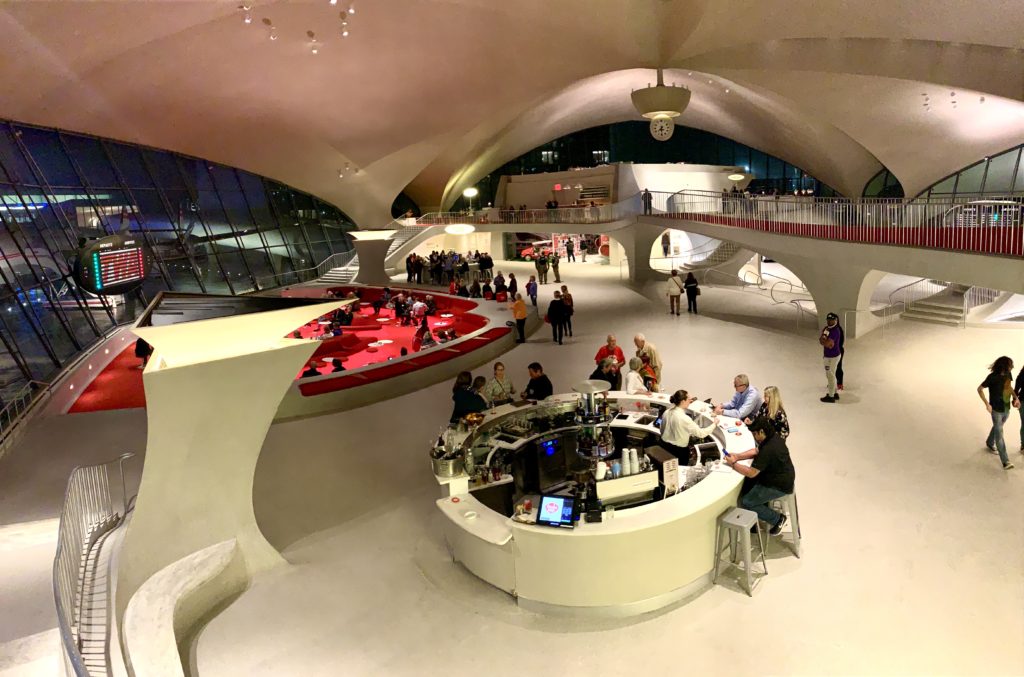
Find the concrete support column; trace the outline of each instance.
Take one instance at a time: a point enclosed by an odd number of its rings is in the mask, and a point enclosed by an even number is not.
[[[634,283],[640,283],[651,280],[664,279],[664,274],[653,270],[650,265],[650,254],[655,241],[660,238],[664,228],[649,224],[637,223],[631,227],[616,230],[608,233],[609,236],[620,243],[628,260],[630,281]]]
[[[148,429],[145,464],[135,509],[129,521],[119,557],[116,610],[119,623],[131,597],[148,578],[167,565],[211,545],[235,539],[248,575],[286,562],[264,537],[256,522],[252,500],[253,477],[265,436],[289,387],[317,347],[316,341],[281,338],[301,325],[346,304],[341,301],[164,326],[133,327],[133,331],[156,348],[143,375],[147,404]]]
[[[354,242],[359,261],[358,273],[353,281],[362,284],[387,286],[391,281],[386,272],[385,263],[385,257],[392,241],[390,235],[394,231],[386,231],[387,236],[383,238],[366,239],[353,232],[356,238]],[[376,235],[372,230],[367,232]]]
[[[779,261],[796,274],[813,297],[817,311],[819,327],[824,326],[826,315],[831,311],[838,315],[848,338],[856,338],[881,325],[882,320],[870,312],[871,296],[876,286],[886,273],[862,266],[846,265],[831,259],[814,259],[792,256],[786,256]]]

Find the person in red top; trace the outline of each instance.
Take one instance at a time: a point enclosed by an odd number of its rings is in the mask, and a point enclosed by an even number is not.
[[[614,390],[621,390],[621,369],[625,364],[624,354],[621,348],[617,346],[617,341],[615,335],[609,334],[607,337],[607,343],[600,348],[595,356],[595,363],[600,365],[603,359],[607,357],[614,357],[615,363],[611,370],[615,378]]]

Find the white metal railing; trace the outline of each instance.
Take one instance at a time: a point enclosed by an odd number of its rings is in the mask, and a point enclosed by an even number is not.
[[[666,270],[670,271],[679,267],[701,263],[708,259],[721,247],[723,243],[717,240],[713,240],[704,244],[674,255],[666,257],[651,257],[651,267],[660,270]]]
[[[332,254],[315,266],[291,271],[283,271],[277,274],[257,277],[254,291],[260,291],[302,282],[321,277],[329,270],[346,265],[353,260],[356,254],[355,250]]]
[[[971,200],[963,199],[929,200],[824,198],[789,196],[753,198],[739,194],[688,190],[675,193],[652,193],[654,215],[751,229],[784,235],[873,244],[896,245],[1016,257],[1024,257],[1024,198],[1018,196],[1004,200]]]
[[[897,301],[883,308],[877,309],[862,309],[840,308],[840,312],[843,327],[848,326],[848,319],[851,314],[855,316],[862,314],[881,319],[880,326],[882,336],[884,337],[886,328],[897,320],[906,307],[903,301]],[[895,309],[902,306],[902,309],[898,311]]]
[[[419,225],[449,225],[458,223],[575,224],[606,223],[645,214],[697,221],[793,236],[872,244],[907,246],[1024,258],[1024,196],[1012,195],[1004,199],[972,199],[968,196],[943,199],[849,198],[824,198],[808,196],[747,196],[743,194],[709,191],[685,190],[674,193],[651,193],[648,210],[639,194],[611,205],[520,210],[487,209],[470,212],[434,212],[416,219]]]
[[[109,636],[107,626],[99,630],[101,636],[98,641],[94,638],[95,629],[90,622],[92,607],[89,592],[93,578],[107,574],[96,570],[98,542],[124,520],[130,501],[125,483],[124,463],[135,454],[126,453],[109,462],[75,468],[69,478],[60,515],[57,546],[53,564],[52,584],[65,673],[69,676],[87,677],[92,669],[107,674]],[[90,649],[100,649],[99,656]]]

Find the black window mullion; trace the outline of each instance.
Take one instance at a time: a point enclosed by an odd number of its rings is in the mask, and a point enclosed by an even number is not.
[[[88,198],[89,202],[101,224],[104,222],[104,216],[98,206],[98,202],[87,178],[76,159],[69,149],[62,134],[58,131],[57,138],[60,146],[77,176],[83,192]],[[84,315],[97,338],[102,337],[104,332],[100,329],[87,305],[80,299],[78,294],[74,294],[73,297],[79,310]],[[112,306],[103,295],[97,295],[103,308],[112,324],[117,325],[116,317],[113,312]],[[75,335],[63,307],[56,303],[55,308],[60,308],[62,322],[73,337]],[[78,343],[75,338],[76,348]],[[47,294],[48,300],[51,295]]]
[[[225,219],[232,231],[232,235],[236,242],[239,254],[250,280],[254,287],[256,287],[256,278],[251,269],[244,255],[245,248],[239,235],[234,222],[224,205],[224,201],[219,190],[210,165],[204,163],[208,175],[210,179],[212,190],[218,201]],[[238,183],[239,190],[241,193],[241,185]]]
[[[135,211],[135,215],[138,222],[140,235],[152,254],[154,262],[167,290],[172,288],[165,264],[156,254],[156,248],[149,233],[145,227],[146,220],[132,190],[118,166],[111,155],[105,143],[100,140],[102,150],[114,172],[123,194],[129,198]],[[139,153],[139,157],[145,163],[144,154]],[[168,222],[171,222],[170,214],[168,214]]]
[[[260,178],[263,184],[264,192],[268,199],[268,206],[278,225],[278,230],[290,258],[293,272],[297,270],[301,267],[297,265],[295,254],[291,245],[284,235],[284,222],[272,197],[266,182],[261,176]],[[303,230],[299,227],[300,232]],[[304,233],[303,238],[305,239]]]
[[[209,293],[202,278],[198,273],[199,267],[194,258],[181,231],[181,223],[175,220],[175,215],[180,215],[180,210],[173,210],[169,201],[160,184],[156,179],[156,175],[146,154],[140,152],[139,157],[169,218],[169,223],[174,224],[174,231],[181,247],[190,264],[192,274],[203,293]],[[162,265],[166,265],[158,255],[157,250],[154,246],[151,250],[155,259],[160,261]],[[168,285],[168,289],[173,289],[174,285],[172,280]]]
[[[210,249],[222,278],[226,283],[231,294],[235,295],[234,287],[231,283],[230,276],[226,274],[224,266],[221,262],[217,247],[213,245],[213,234],[203,216],[201,207],[197,212],[197,214],[204,231],[211,245]],[[199,206],[198,188],[193,189],[188,180],[187,176],[183,170],[177,154],[171,154],[178,172],[182,179],[184,189],[196,205]]]

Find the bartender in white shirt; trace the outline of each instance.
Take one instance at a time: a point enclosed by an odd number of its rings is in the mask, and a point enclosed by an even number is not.
[[[678,457],[684,465],[689,461],[689,447],[691,438],[704,438],[711,434],[718,424],[718,416],[714,416],[711,423],[702,429],[687,413],[686,409],[689,404],[695,401],[696,397],[690,397],[686,390],[678,390],[669,397],[672,405],[663,415],[661,439],[661,446]]]

